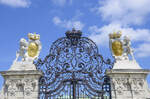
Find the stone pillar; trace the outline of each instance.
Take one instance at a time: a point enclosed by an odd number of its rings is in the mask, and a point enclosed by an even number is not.
[[[149,72],[150,74],[150,70],[140,69],[114,69],[106,71],[106,73],[111,79],[111,89],[112,99],[150,99],[150,90],[148,89],[148,85],[146,79],[146,78],[148,74]]]
[[[133,54],[134,50],[131,47],[131,42],[128,36],[123,36],[125,37],[121,38],[122,33],[119,31],[120,32],[115,32],[109,35],[109,46],[111,50],[113,56],[115,60],[115,62],[113,68],[110,70],[106,71],[106,75],[110,76],[111,80],[111,87],[112,99],[150,99],[150,92],[148,88],[148,85],[146,79],[147,76],[150,72],[150,70],[146,70],[142,69],[136,61]]]
[[[38,99],[39,85],[38,87],[39,82],[39,78],[43,75],[42,74],[40,71],[34,70],[29,70],[27,71],[6,71],[0,72],[2,76],[3,76],[5,81],[4,82],[3,89],[2,87],[1,95],[4,97],[0,99]]]
[[[14,62],[8,71],[1,71],[0,73],[3,77],[4,79],[4,83],[2,89],[0,93],[0,99],[38,99],[39,87],[39,79],[42,75],[42,72],[37,70],[36,69],[35,65],[33,63],[29,62],[24,62],[20,61],[22,62]]]
[[[0,99],[38,99],[39,91],[39,79],[43,74],[42,72],[37,70],[35,65],[33,63],[36,58],[37,60],[42,47],[40,40],[40,36],[39,34],[35,34],[29,33],[28,36],[28,42],[26,39],[22,38],[20,40],[20,46],[19,51],[16,52],[16,58],[13,62],[13,63],[8,71],[1,71],[0,73],[3,77],[4,79],[4,83],[2,89],[0,93]]]

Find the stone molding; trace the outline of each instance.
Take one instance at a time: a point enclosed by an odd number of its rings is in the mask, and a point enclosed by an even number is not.
[[[0,71],[0,74],[3,76],[13,76],[17,75],[15,76],[20,75],[43,75],[41,71],[33,70],[29,70],[23,71],[25,70],[19,71],[14,71],[16,70],[12,71]]]
[[[133,74],[137,74],[135,73],[142,74],[146,74],[150,73],[150,70],[148,69],[113,69],[109,70],[106,70],[106,74],[111,74],[115,73],[116,74],[120,74],[118,73],[123,74],[123,73],[126,74],[128,73]]]

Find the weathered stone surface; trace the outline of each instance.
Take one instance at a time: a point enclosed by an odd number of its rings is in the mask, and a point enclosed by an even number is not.
[[[35,65],[31,62],[26,62],[28,61],[24,62],[21,61],[17,62],[13,62],[13,63],[10,68],[9,71],[23,71],[32,70],[36,70],[36,69]]]
[[[111,79],[112,99],[145,99],[150,98],[150,90],[148,89],[148,85],[146,79],[146,78],[148,74],[149,72],[150,74],[150,70],[142,69],[114,69],[106,71],[106,73]]]
[[[38,82],[40,77],[42,76],[42,72],[35,70],[29,70],[27,71],[6,71],[0,72],[2,76],[3,76],[5,80],[1,93],[2,98],[0,99],[38,99],[38,94],[39,88],[38,83],[40,82]]]
[[[122,60],[120,61],[116,61],[114,64],[113,69],[142,69],[139,65],[135,60]]]

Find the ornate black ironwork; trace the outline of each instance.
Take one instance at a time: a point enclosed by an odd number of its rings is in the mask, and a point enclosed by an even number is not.
[[[59,38],[59,39],[54,42],[51,46],[49,53],[45,58],[44,60],[39,59],[35,64],[36,64],[37,68],[38,69],[43,71],[44,76],[40,78],[39,82],[40,86],[40,92],[39,90],[40,98],[43,99],[80,99],[84,98],[89,99],[103,99],[103,98],[104,93],[109,91],[108,90],[104,90],[107,83],[108,86],[108,80],[106,84],[106,78],[104,73],[106,69],[111,69],[112,65],[109,59],[106,61],[104,61],[103,57],[98,53],[98,49],[96,45],[93,41],[86,37],[80,37],[82,36],[82,32],[81,31],[77,31],[74,29],[71,31],[67,31],[66,33],[66,37]],[[110,88],[109,90],[110,93]]]

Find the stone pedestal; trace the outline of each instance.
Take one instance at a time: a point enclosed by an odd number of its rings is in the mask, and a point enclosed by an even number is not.
[[[116,61],[113,67],[113,69],[132,69],[130,70],[135,69],[142,69],[136,61],[137,60],[119,60],[121,61]]]
[[[18,71],[12,70],[14,71],[6,71],[0,72],[2,76],[3,76],[5,81],[4,80],[4,84],[1,92],[1,97],[0,99],[38,99],[39,85],[38,87],[39,82],[39,78],[42,76],[42,72],[35,70],[23,70]]]
[[[22,61],[24,62],[20,61],[18,62],[17,60],[17,62],[13,62],[13,63],[10,68],[9,71],[25,71],[32,70],[36,70],[36,68],[34,64],[33,63],[33,62],[24,61],[26,62]]]
[[[106,71],[106,73],[111,79],[111,89],[112,99],[150,99],[150,90],[148,89],[148,85],[146,79],[146,78],[148,74],[149,72],[150,74],[150,70],[140,69],[135,69],[131,68],[133,69],[114,69]]]

